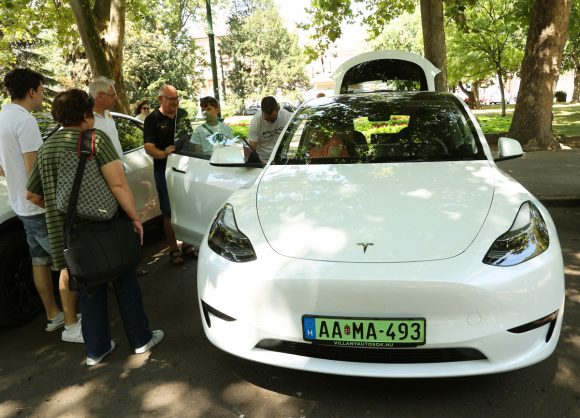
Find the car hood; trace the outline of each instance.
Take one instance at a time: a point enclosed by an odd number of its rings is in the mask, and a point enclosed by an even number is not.
[[[493,199],[495,168],[489,161],[470,161],[466,162],[440,162],[377,164],[280,166],[270,166],[259,182],[257,196],[257,211],[264,234],[272,249],[284,256],[314,260],[344,262],[406,262],[445,259],[461,254],[473,241],[484,223]]]

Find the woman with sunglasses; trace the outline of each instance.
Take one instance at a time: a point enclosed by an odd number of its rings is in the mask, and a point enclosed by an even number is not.
[[[137,105],[135,114],[136,118],[144,122],[145,118],[147,117],[150,112],[150,106],[148,101],[144,100]]]

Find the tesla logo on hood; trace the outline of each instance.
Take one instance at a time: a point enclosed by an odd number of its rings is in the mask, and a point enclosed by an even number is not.
[[[365,242],[361,242],[356,244],[363,247],[363,252],[366,253],[368,247],[374,245],[374,243]]]

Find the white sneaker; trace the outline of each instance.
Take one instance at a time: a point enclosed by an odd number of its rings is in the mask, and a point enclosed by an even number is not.
[[[67,342],[80,343],[85,343],[82,334],[82,330],[81,321],[79,320],[74,324],[69,326],[65,326],[65,328],[62,332],[61,340]]]
[[[152,332],[152,337],[151,339],[148,343],[141,347],[135,349],[134,352],[137,354],[141,354],[146,352],[159,343],[164,337],[164,331],[162,330],[155,330],[153,331]]]
[[[97,358],[93,358],[87,357],[86,361],[86,365],[89,366],[93,366],[99,364],[104,358],[106,356],[111,353],[114,349],[115,348],[115,344],[113,340],[111,340],[111,345],[110,349],[101,356]]]
[[[56,330],[64,326],[64,314],[61,310],[57,315],[57,316],[52,319],[49,319],[48,321],[45,329],[47,332],[51,332]]]

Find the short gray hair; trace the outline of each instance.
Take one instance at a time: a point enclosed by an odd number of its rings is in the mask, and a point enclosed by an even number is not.
[[[107,93],[110,87],[113,86],[114,88],[114,81],[103,76],[99,76],[94,79],[88,86],[88,92],[91,97],[95,98],[99,92],[103,92]]]

